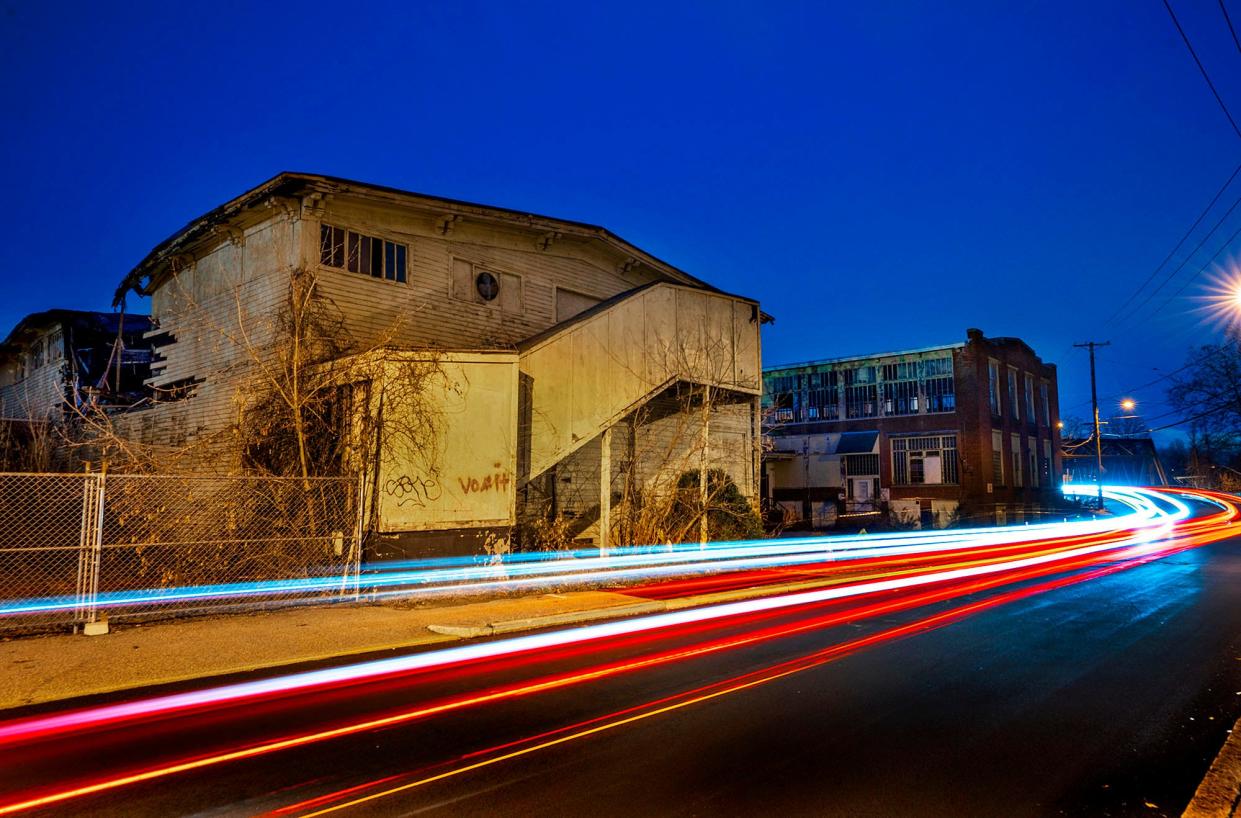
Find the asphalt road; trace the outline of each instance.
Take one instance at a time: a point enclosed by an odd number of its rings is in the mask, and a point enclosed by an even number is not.
[[[126,815],[308,813],[368,797],[338,814],[607,815],[1179,815],[1241,710],[1241,540],[1233,539],[979,612],[938,628],[875,644],[775,679],[768,669],[842,643],[874,635],[960,604],[960,600],[850,624],[807,629],[786,637],[447,713],[132,785],[61,804],[53,813]],[[87,781],[290,734],[346,724],[529,679],[544,678],[768,627],[795,626],[830,607],[714,629],[607,645],[604,650],[563,651],[532,666],[519,663],[359,685],[344,690],[152,724],[0,755],[0,790],[52,787],[77,776]]]

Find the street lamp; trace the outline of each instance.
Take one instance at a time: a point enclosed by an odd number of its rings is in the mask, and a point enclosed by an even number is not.
[[[1127,412],[1130,412],[1134,410],[1136,406],[1136,404],[1134,400],[1130,398],[1126,398],[1121,401],[1120,406],[1121,409]]]

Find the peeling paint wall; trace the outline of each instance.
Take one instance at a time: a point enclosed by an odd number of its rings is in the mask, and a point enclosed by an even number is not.
[[[382,422],[389,430],[413,420],[402,415],[407,412],[429,412],[434,433],[430,440],[386,439],[376,484],[381,532],[509,526],[514,522],[516,486],[517,370],[516,357],[513,353],[448,354],[427,360],[433,371],[424,377],[423,398],[383,407]],[[372,412],[378,411],[383,389],[398,389],[399,369],[391,363],[384,367],[387,384],[372,390]]]

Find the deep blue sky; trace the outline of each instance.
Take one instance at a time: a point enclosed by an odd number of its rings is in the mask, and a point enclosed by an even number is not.
[[[1104,326],[1104,321],[1162,259],[1241,158],[1241,143],[1217,107],[1158,0],[1038,3],[739,4],[417,4],[67,4],[0,1],[0,156],[4,178],[1,326],[52,306],[107,309],[116,283],[150,248],[191,218],[284,169],[307,170],[598,223],[720,287],[758,298],[778,322],[764,332],[768,364],[963,340],[966,327],[1023,338],[1060,368],[1063,414],[1087,414],[1086,356],[1069,345],[1090,337],[1114,341],[1100,359],[1101,391],[1109,398],[1182,364],[1188,345],[1213,338],[1182,297],[1151,318]],[[1175,0],[1179,15],[1234,114],[1241,115],[1241,64],[1215,0]],[[1181,275],[1194,271],[1241,222],[1241,207]],[[1164,411],[1161,385],[1135,394],[1150,417]],[[1241,1],[1230,0],[1234,21],[1241,24]]]

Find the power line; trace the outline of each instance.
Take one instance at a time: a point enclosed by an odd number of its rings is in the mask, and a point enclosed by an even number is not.
[[[1232,213],[1241,203],[1240,195],[1202,238],[1182,261],[1161,281],[1159,285],[1146,296],[1137,306],[1133,308],[1121,323],[1135,317],[1166,285],[1172,281],[1175,277],[1223,224]],[[1217,250],[1216,256],[1220,253]]]
[[[1186,418],[1158,427],[1147,430],[1151,433],[1164,430],[1195,421],[1229,408],[1228,404],[1211,409],[1190,417]]]
[[[1151,314],[1152,317],[1164,308],[1190,284],[1200,276],[1215,260],[1225,250],[1241,235],[1241,227],[1239,227],[1200,268],[1175,291],[1166,298]]]
[[[1147,278],[1112,315],[1105,323],[1109,323],[1116,319],[1135,298],[1146,288],[1159,272],[1171,260],[1182,245],[1197,228],[1241,171],[1241,163],[1239,163],[1211,200],[1181,237],[1168,254],[1152,272]]]
[[[1233,25],[1224,2],[1224,0],[1218,0],[1220,8],[1225,20],[1230,33],[1239,53],[1241,53],[1241,42]]]
[[[1105,400],[1112,400],[1116,398],[1133,395],[1141,390],[1157,384],[1174,376],[1211,356],[1204,355],[1189,362],[1149,382],[1106,396]],[[1075,409],[1089,404],[1090,400],[1084,400],[1072,405],[1069,409]]]
[[[1216,88],[1175,14],[1168,0],[1162,0],[1172,20],[1186,47],[1215,98],[1228,120],[1237,136],[1241,139],[1241,128],[1234,119]]]

